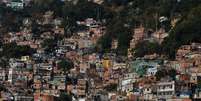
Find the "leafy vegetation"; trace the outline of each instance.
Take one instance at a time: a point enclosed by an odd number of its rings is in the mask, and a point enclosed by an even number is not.
[[[3,56],[7,58],[20,58],[22,56],[31,55],[36,51],[28,46],[19,46],[15,43],[11,43],[9,44],[4,44],[2,48],[3,48],[3,51],[1,52],[1,56]]]
[[[111,47],[111,43],[113,39],[118,39],[118,48],[115,50],[118,55],[127,55],[127,50],[129,47],[129,43],[132,36],[133,30],[137,27],[142,26],[149,30],[154,31],[160,28],[164,28],[170,34],[161,45],[155,43],[145,42],[140,42],[138,46],[144,45],[148,48],[143,47],[137,47],[135,55],[138,56],[142,56],[146,54],[159,53],[164,54],[171,59],[174,59],[176,51],[180,46],[184,44],[188,44],[192,42],[200,42],[200,23],[196,23],[201,21],[201,16],[200,12],[201,8],[201,0],[104,0],[104,3],[100,5],[87,0],[78,0],[78,2],[72,1],[52,0],[32,0],[31,5],[23,9],[23,11],[12,11],[12,9],[7,8],[1,4],[0,8],[0,16],[9,16],[7,17],[0,17],[1,22],[5,32],[11,31],[14,32],[18,32],[22,23],[22,19],[26,17],[31,17],[35,18],[40,19],[43,14],[47,11],[54,11],[54,18],[59,17],[64,18],[62,25],[65,29],[65,36],[70,37],[72,33],[81,29],[76,23],[77,20],[83,20],[87,18],[93,18],[99,20],[106,19],[106,27],[107,27],[105,35],[101,37],[97,45],[98,51],[103,52],[109,52]],[[33,23],[32,31],[36,36],[42,32],[36,23]],[[181,19],[172,30],[170,21],[177,17]],[[158,19],[163,16],[168,18],[167,22],[160,23]]]
[[[116,50],[117,54],[120,55],[127,55],[127,50],[129,47],[129,43],[132,37],[132,30],[130,25],[127,20],[125,20],[124,16],[123,18],[119,12],[119,14],[114,12],[115,17],[110,18],[109,21],[109,22],[111,22],[106,25],[107,27],[105,35],[100,39],[98,44],[102,46],[101,49],[104,50],[108,50],[106,51],[103,52],[108,52],[109,49],[110,50],[112,42],[113,39],[117,39],[118,41],[118,46]]]
[[[72,96],[64,92],[62,93],[61,93],[58,99],[58,101],[72,101]]]
[[[156,77],[157,82],[158,81],[162,78],[169,76],[172,80],[175,80],[176,78],[177,73],[175,69],[165,70],[167,69],[162,69],[158,71],[157,71],[155,75]]]
[[[61,70],[62,68],[64,72],[67,71],[68,71],[72,68],[73,68],[74,65],[72,61],[69,59],[65,60],[67,59],[62,59],[58,64],[58,66]]]
[[[111,39],[110,35],[107,34],[103,36],[99,39],[97,49],[99,52],[109,52],[111,47],[112,41],[112,37]]]
[[[182,45],[185,44],[189,44],[193,42],[201,42],[201,29],[200,31],[201,24],[199,23],[197,23],[201,21],[201,13],[199,12],[201,9],[201,5],[199,6],[194,8],[190,11],[188,15],[182,18],[182,19],[177,25],[170,33],[169,38],[168,36],[162,44],[163,48],[163,52],[170,58],[174,59],[175,57],[176,50]]]
[[[44,40],[44,42],[42,43],[42,47],[46,49],[44,50],[47,52],[53,52],[55,49],[55,45],[56,47],[57,41],[54,39],[48,39]]]
[[[65,60],[67,59],[63,59],[58,63],[58,67],[63,70],[66,77],[65,78],[65,91],[67,91],[67,86],[69,79],[68,74],[71,68],[72,69],[74,66],[73,62],[69,59]]]
[[[104,89],[106,89],[106,90],[111,92],[112,91],[116,91],[117,89],[117,84],[109,84],[111,85],[107,85]]]
[[[140,42],[140,43],[135,46],[137,47],[133,50],[134,52],[134,56],[139,57],[143,57],[145,54],[150,55],[148,54],[160,53],[161,52],[161,48],[160,45],[156,42],[142,41],[144,42]]]
[[[169,35],[164,41],[161,45],[153,44],[148,43],[150,42],[142,42],[137,45],[135,55],[138,56],[143,56],[147,54],[157,53],[166,55],[169,59],[174,59],[177,50],[180,46],[185,44],[189,44],[193,42],[200,42],[201,35],[200,30],[200,23],[196,23],[201,21],[200,16],[201,18],[201,15],[199,11],[201,10],[201,2],[198,0],[193,1],[191,0],[168,0],[158,1],[158,5],[160,4],[160,6],[155,6],[157,5],[151,3],[151,0],[149,4],[148,2],[150,1],[145,2],[136,0],[141,5],[136,5],[136,7],[138,6],[140,12],[141,10],[143,14],[142,8],[143,9],[144,7],[144,14],[146,15],[141,14],[139,15],[139,19],[143,18],[144,17],[150,17],[143,20],[146,22],[140,22],[140,20],[138,21],[142,24],[147,28],[155,29],[154,28],[154,24],[156,28],[159,27],[163,27],[163,24],[161,24],[157,25],[158,22],[153,22],[149,24],[149,21],[145,21],[149,19],[155,19],[154,17],[152,18],[149,15],[151,14],[155,14],[163,16],[165,16],[171,19],[177,17],[180,19],[174,28],[170,29],[170,22],[166,23],[165,24],[166,29],[169,33]],[[146,9],[152,8],[151,5],[154,7],[160,7],[156,9],[155,9],[150,10],[155,12],[148,12],[148,15],[145,13],[149,10]],[[145,46],[145,47],[142,46],[146,45]],[[153,25],[151,26],[148,25]]]

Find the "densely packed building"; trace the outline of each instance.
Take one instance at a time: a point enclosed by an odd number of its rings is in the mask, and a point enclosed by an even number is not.
[[[92,18],[88,18],[82,21],[76,21],[77,24],[81,26],[86,26],[87,28],[74,33],[71,37],[65,37],[58,41],[53,41],[56,43],[51,48],[54,50],[48,49],[42,44],[47,40],[53,39],[57,36],[63,36],[65,33],[65,28],[61,26],[63,18],[57,18],[53,17],[54,12],[48,11],[42,15],[42,19],[36,19],[36,22],[33,22],[32,17],[23,19],[23,24],[19,32],[10,32],[6,35],[3,36],[2,41],[5,44],[14,43],[18,46],[28,46],[35,50],[34,54],[19,56],[21,57],[11,58],[7,61],[1,59],[1,63],[6,63],[0,65],[0,84],[5,90],[0,91],[0,100],[5,101],[15,100],[16,101],[57,101],[62,92],[72,95],[72,100],[75,101],[192,101],[201,99],[201,43],[194,43],[181,46],[177,51],[175,60],[169,60],[157,54],[153,54],[135,59],[129,59],[134,54],[128,54],[128,57],[120,57],[114,52],[102,54],[94,51],[94,49],[100,37],[106,33],[104,22]],[[143,40],[155,40],[160,44],[168,34],[162,29],[152,33],[147,34],[144,27],[140,26],[139,28],[135,28],[133,32],[133,38],[130,42],[130,48],[134,48],[137,43]],[[8,4],[6,5],[14,9],[22,9],[28,2],[28,0],[18,0],[8,3],[8,0],[2,0]],[[41,32],[39,36],[35,36],[32,32],[30,26],[32,23],[37,23],[38,26],[49,25],[52,27],[45,29],[41,28]],[[63,59],[69,59],[74,63],[73,68],[71,68],[67,71],[59,65]],[[118,41],[114,39],[112,42],[112,49],[116,49],[118,45]],[[97,3],[102,3],[103,0],[92,0]],[[70,65],[64,63],[64,67],[70,67]],[[47,41],[47,43],[51,43],[51,41]]]

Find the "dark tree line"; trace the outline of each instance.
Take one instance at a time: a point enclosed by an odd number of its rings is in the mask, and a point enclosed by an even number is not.
[[[1,57],[12,58],[21,58],[19,57],[24,56],[29,55],[29,56],[33,54],[34,52],[35,54],[35,50],[31,48],[28,46],[19,46],[15,43],[11,43],[7,44],[3,44],[2,49],[3,49],[0,53]]]

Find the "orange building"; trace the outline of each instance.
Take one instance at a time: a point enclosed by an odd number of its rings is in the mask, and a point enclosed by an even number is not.
[[[34,101],[54,101],[54,96],[46,94],[42,94],[38,92],[39,93],[35,93],[34,96]]]
[[[104,68],[108,69],[108,68],[112,67],[112,61],[109,59],[104,59],[102,63]]]

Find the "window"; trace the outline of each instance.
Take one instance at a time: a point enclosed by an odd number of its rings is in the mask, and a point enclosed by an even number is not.
[[[170,86],[171,90],[173,88],[171,84]]]

